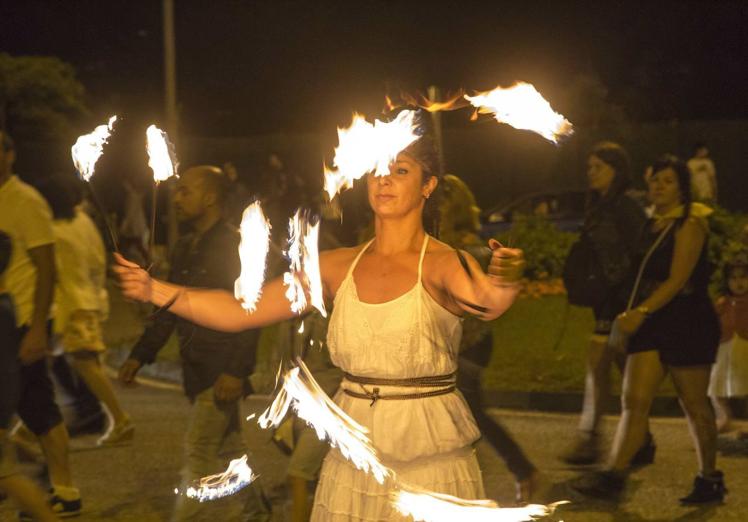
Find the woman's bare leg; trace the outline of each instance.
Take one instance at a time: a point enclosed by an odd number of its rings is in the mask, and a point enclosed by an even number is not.
[[[724,433],[730,430],[730,426],[732,419],[732,414],[728,399],[725,397],[711,397],[712,406],[713,406],[716,417],[716,422],[718,433]]]
[[[113,388],[110,380],[104,372],[99,361],[98,356],[95,352],[76,352],[70,355],[73,367],[99,401],[103,403],[112,417],[116,426],[126,421],[128,417],[122,408]]]
[[[693,440],[696,448],[700,470],[703,476],[707,476],[716,470],[716,448],[717,432],[714,412],[707,396],[707,392],[710,375],[710,367],[705,365],[691,367],[669,368],[683,409],[686,415]]]
[[[622,399],[622,412],[611,451],[608,468],[617,471],[623,471],[628,467],[632,458],[644,443],[648,427],[648,420],[651,404],[656,392],[665,376],[665,370],[660,361],[658,352],[654,350],[629,355],[626,362],[624,377]]]

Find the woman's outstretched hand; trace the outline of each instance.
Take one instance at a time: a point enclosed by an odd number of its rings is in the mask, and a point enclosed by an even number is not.
[[[118,253],[114,253],[114,258],[116,263],[112,268],[117,276],[122,294],[128,299],[146,302],[150,302],[152,293],[152,281],[150,276],[147,271],[136,264],[127,260]]]
[[[500,286],[513,286],[520,283],[524,271],[525,265],[524,255],[522,249],[509,248],[503,247],[497,240],[489,239],[489,246],[492,251],[492,256],[489,264],[487,274]]]

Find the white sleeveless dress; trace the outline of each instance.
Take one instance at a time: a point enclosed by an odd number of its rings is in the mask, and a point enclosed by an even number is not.
[[[356,257],[337,293],[327,335],[328,346],[333,363],[352,376],[396,380],[445,375],[455,372],[462,329],[461,319],[444,308],[429,295],[422,285],[422,266],[428,240],[425,236],[418,267],[418,280],[413,288],[396,299],[380,304],[368,304],[359,300],[352,274],[361,256],[371,243],[367,244]],[[472,444],[481,436],[462,394],[456,391],[426,398],[374,401],[345,394],[344,389],[360,393],[364,390],[371,393],[373,386],[358,384],[345,379],[333,400],[358,423],[369,429],[369,435],[384,464],[395,471],[398,481],[434,491],[468,499],[484,498],[482,478]],[[390,480],[381,485],[370,475],[358,470],[334,448],[328,454],[323,464],[311,519],[315,522],[370,521],[404,521],[412,519],[401,516],[391,504],[389,496],[394,485]],[[376,385],[381,396],[432,392],[433,388]]]

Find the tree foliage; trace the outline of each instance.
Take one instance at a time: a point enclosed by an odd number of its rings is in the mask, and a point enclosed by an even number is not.
[[[36,138],[46,138],[69,132],[72,119],[87,112],[84,100],[84,87],[76,78],[75,70],[71,65],[55,57],[33,56],[13,56],[0,52],[0,127],[17,136],[32,136]]]

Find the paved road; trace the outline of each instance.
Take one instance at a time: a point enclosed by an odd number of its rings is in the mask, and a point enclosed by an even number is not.
[[[635,473],[623,502],[618,505],[584,502],[571,496],[564,484],[579,472],[561,466],[556,457],[565,447],[574,425],[574,418],[569,415],[525,413],[496,410],[494,412],[522,442],[549,482],[554,484],[547,501],[566,499],[575,501],[555,514],[551,519],[569,522],[656,521],[748,520],[748,445],[725,439],[721,441],[722,452],[719,462],[726,475],[731,494],[725,505],[703,509],[681,508],[676,499],[688,491],[696,463],[683,419],[654,419],[653,430],[658,446],[656,463]],[[167,520],[174,498],[173,489],[177,483],[181,456],[181,439],[186,422],[188,403],[178,391],[140,386],[120,391],[122,398],[137,423],[136,439],[131,446],[93,450],[93,438],[75,439],[72,459],[75,474],[84,495],[85,512],[80,521],[150,522]],[[248,436],[253,453],[252,460],[275,504],[276,520],[283,520],[283,475],[286,459],[268,440],[268,435],[251,424]],[[500,501],[509,501],[513,494],[513,481],[503,465],[486,446],[479,445],[478,451],[485,471],[487,493]],[[15,520],[10,504],[4,501],[0,506],[0,521]],[[261,410],[265,406],[263,400],[251,399],[245,403],[246,414]],[[234,520],[228,507],[215,520]],[[606,421],[607,432],[612,433],[615,418]]]

